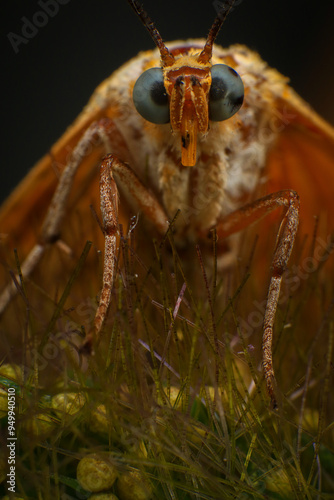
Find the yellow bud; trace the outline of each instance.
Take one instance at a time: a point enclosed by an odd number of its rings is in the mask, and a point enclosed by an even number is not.
[[[21,366],[14,364],[4,364],[0,366],[0,376],[7,378],[16,382],[19,384],[23,384],[23,370]]]
[[[70,415],[74,415],[79,412],[86,402],[85,396],[81,393],[59,393],[52,397],[51,404],[52,408],[54,409],[58,416]]]
[[[112,460],[107,453],[103,453],[99,454],[95,453],[86,456],[82,459],[80,461],[77,468],[77,479],[83,489],[93,492],[99,492],[110,488],[114,483],[117,477],[117,470]]]

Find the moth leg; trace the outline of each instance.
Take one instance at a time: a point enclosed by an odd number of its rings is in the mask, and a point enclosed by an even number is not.
[[[263,339],[262,343],[263,359],[263,367],[267,390],[274,408],[277,407],[275,395],[275,380],[272,357],[272,345],[273,329],[283,273],[288,263],[294,243],[298,227],[299,219],[299,198],[296,192],[288,190],[284,190],[269,195],[244,206],[220,220],[217,225],[217,234],[218,238],[224,238],[245,228],[263,217],[279,207],[283,207],[283,218],[278,233],[272,263],[271,275],[267,298],[263,324]]]
[[[93,336],[97,337],[103,325],[110,303],[115,271],[116,235],[118,231],[118,192],[116,183],[113,176],[115,174],[118,181],[120,181],[139,209],[153,224],[162,236],[168,229],[168,217],[157,200],[143,185],[130,167],[118,159],[116,155],[110,154],[103,158],[100,168],[100,199],[105,241],[103,280],[99,303],[94,320],[93,332],[90,332],[86,339],[85,345],[90,344]]]
[[[61,227],[66,211],[67,202],[73,183],[74,177],[90,145],[95,142],[92,139],[97,138],[101,141],[106,143],[106,137],[103,131],[103,120],[92,124],[85,132],[73,151],[69,162],[65,167],[53,196],[43,223],[38,241],[23,262],[21,268],[23,277],[29,277],[38,264],[44,253],[48,245],[56,243],[60,237]],[[4,289],[0,297],[0,315],[2,314],[11,300],[17,293],[17,288],[13,282]]]

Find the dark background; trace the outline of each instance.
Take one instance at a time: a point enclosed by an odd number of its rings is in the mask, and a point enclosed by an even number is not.
[[[16,55],[7,37],[7,32],[13,32],[21,36],[24,15],[30,20],[41,8],[37,0],[23,1],[2,0],[1,29],[4,54],[2,61],[2,97],[1,101],[2,125],[0,201],[9,194],[11,190],[33,165],[49,148],[78,114],[88,100],[95,87],[117,67],[141,50],[153,48],[153,43],[125,0],[105,0],[89,1],[69,0],[67,4],[59,6],[59,12],[46,23],[26,45],[21,44]],[[318,2],[311,0],[237,0],[237,5],[227,20],[218,38],[218,43],[225,46],[234,43],[243,43],[258,51],[269,64],[291,78],[291,85],[323,116],[334,124],[334,60],[333,56],[334,40],[333,24],[334,16],[334,4],[333,0]],[[191,37],[205,37],[216,14],[214,5],[218,3],[205,0],[145,0],[144,5],[166,41]]]

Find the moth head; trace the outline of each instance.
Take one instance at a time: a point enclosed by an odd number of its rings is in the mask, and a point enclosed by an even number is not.
[[[134,85],[133,94],[134,105],[141,116],[152,123],[161,124],[170,123],[173,131],[180,134],[181,148],[181,162],[183,166],[194,166],[196,162],[196,154],[198,133],[207,133],[209,126],[209,121],[223,121],[234,115],[240,108],[243,102],[244,90],[241,78],[233,68],[223,64],[212,65],[212,51],[214,41],[235,0],[228,0],[219,12],[210,30],[204,46],[201,52],[189,53],[175,55],[165,45],[160,34],[147,14],[136,0],[128,0],[130,4],[150,33],[160,52],[161,62],[161,68],[151,68],[142,73]]]

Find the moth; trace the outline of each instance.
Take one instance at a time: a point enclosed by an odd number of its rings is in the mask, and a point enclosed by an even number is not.
[[[150,34],[157,49],[141,53],[125,64],[98,87],[87,105],[74,123],[21,183],[4,204],[0,212],[0,227],[4,268],[2,280],[6,284],[0,298],[0,312],[5,315],[19,290],[18,277],[12,276],[15,266],[8,256],[14,247],[18,249],[23,279],[31,277],[52,295],[58,293],[57,280],[63,273],[63,262],[80,240],[105,241],[103,279],[98,307],[88,337],[89,341],[99,336],[108,311],[114,278],[119,224],[130,216],[123,208],[128,205],[132,214],[138,213],[161,239],[169,229],[171,220],[180,211],[173,230],[176,244],[181,247],[207,241],[212,229],[216,230],[221,271],[238,253],[238,239],[233,236],[265,216],[271,222],[270,214],[279,210],[281,219],[276,242],[272,249],[272,267],[263,323],[263,365],[267,388],[272,404],[276,407],[275,382],[272,355],[272,337],[282,278],[289,261],[300,221],[304,234],[313,234],[315,216],[319,217],[318,234],[330,245],[329,235],[334,228],[334,218],[332,209],[334,172],[334,130],[312,110],[287,84],[287,79],[266,65],[257,54],[238,44],[224,50],[213,43],[234,2],[228,0],[220,10],[206,38],[165,44],[154,24],[137,0],[127,0]],[[90,213],[90,206],[98,207],[100,197],[103,235]],[[100,176],[100,193],[96,186]],[[18,208],[24,203],[24,211]],[[97,276],[96,266],[92,273]]]

